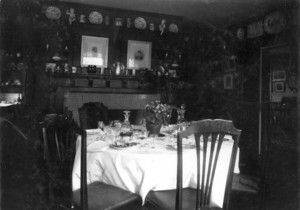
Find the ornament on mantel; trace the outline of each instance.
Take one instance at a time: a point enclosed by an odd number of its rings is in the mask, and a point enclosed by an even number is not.
[[[71,8],[65,12],[67,13],[65,14],[69,15],[69,24],[72,25],[72,24],[76,19],[75,9],[73,8]]]
[[[164,19],[162,19],[161,22],[161,23],[159,26],[160,34],[161,36],[164,32],[166,25],[166,20]]]
[[[105,25],[110,25],[110,18],[107,14],[105,17]]]
[[[132,24],[131,21],[131,19],[129,18],[127,18],[127,28],[130,28]]]

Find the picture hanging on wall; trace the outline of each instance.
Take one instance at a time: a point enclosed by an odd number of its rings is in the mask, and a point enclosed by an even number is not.
[[[233,74],[225,74],[224,77],[224,89],[233,89]]]
[[[150,42],[140,41],[128,40],[127,57],[127,68],[130,69],[150,69],[151,67],[151,53],[152,43]]]
[[[109,39],[104,37],[83,36],[82,35],[81,55],[81,66],[84,67],[91,65],[94,66],[106,68],[107,66],[108,53],[108,49]]]
[[[273,71],[273,73],[272,77],[273,75],[272,80],[275,81],[282,81],[286,80],[286,72],[283,70],[279,70],[277,71]]]
[[[236,56],[233,56],[229,57],[224,57],[222,61],[222,67],[224,72],[231,72],[236,71]]]
[[[273,82],[273,92],[276,93],[281,93],[285,92],[285,82],[283,81],[279,81],[281,82]]]

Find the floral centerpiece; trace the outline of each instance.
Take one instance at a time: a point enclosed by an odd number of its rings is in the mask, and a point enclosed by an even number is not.
[[[167,125],[169,122],[171,115],[172,111],[174,107],[170,105],[164,104],[159,101],[154,101],[152,102],[151,102],[145,106],[144,115],[146,122],[146,124],[154,124],[159,125],[157,124],[163,125],[161,124]]]
[[[173,106],[161,103],[160,101],[155,101],[151,102],[145,106],[144,115],[147,130],[149,131],[149,135],[158,135],[162,124],[167,125],[168,125],[171,115],[173,108]]]

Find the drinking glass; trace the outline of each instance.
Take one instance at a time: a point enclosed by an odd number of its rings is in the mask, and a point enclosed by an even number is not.
[[[185,110],[186,112],[185,107],[185,106],[183,103],[180,108],[177,110],[178,116],[177,120],[177,124],[185,123],[186,122],[185,117]]]
[[[104,130],[104,122],[102,121],[98,121],[98,128],[102,130]]]

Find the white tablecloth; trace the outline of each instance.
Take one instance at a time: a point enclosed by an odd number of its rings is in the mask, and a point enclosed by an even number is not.
[[[149,138],[136,140],[139,144],[135,146],[124,149],[117,149],[110,147],[111,141],[106,139],[102,141],[87,140],[87,173],[88,183],[99,181],[116,186],[140,195],[144,201],[149,190],[163,190],[176,189],[177,152],[175,147],[176,143],[176,138],[159,138]],[[223,142],[219,158],[222,163],[218,164],[214,183],[212,191],[211,204],[222,207],[227,173],[232,144],[232,140]],[[183,187],[196,187],[196,156],[195,149],[188,148],[192,142],[191,139],[186,141],[187,148],[183,150]],[[79,135],[77,140],[76,153],[73,170],[73,191],[80,189],[80,159],[81,139]],[[238,163],[239,153],[238,153],[234,171],[239,174]]]

